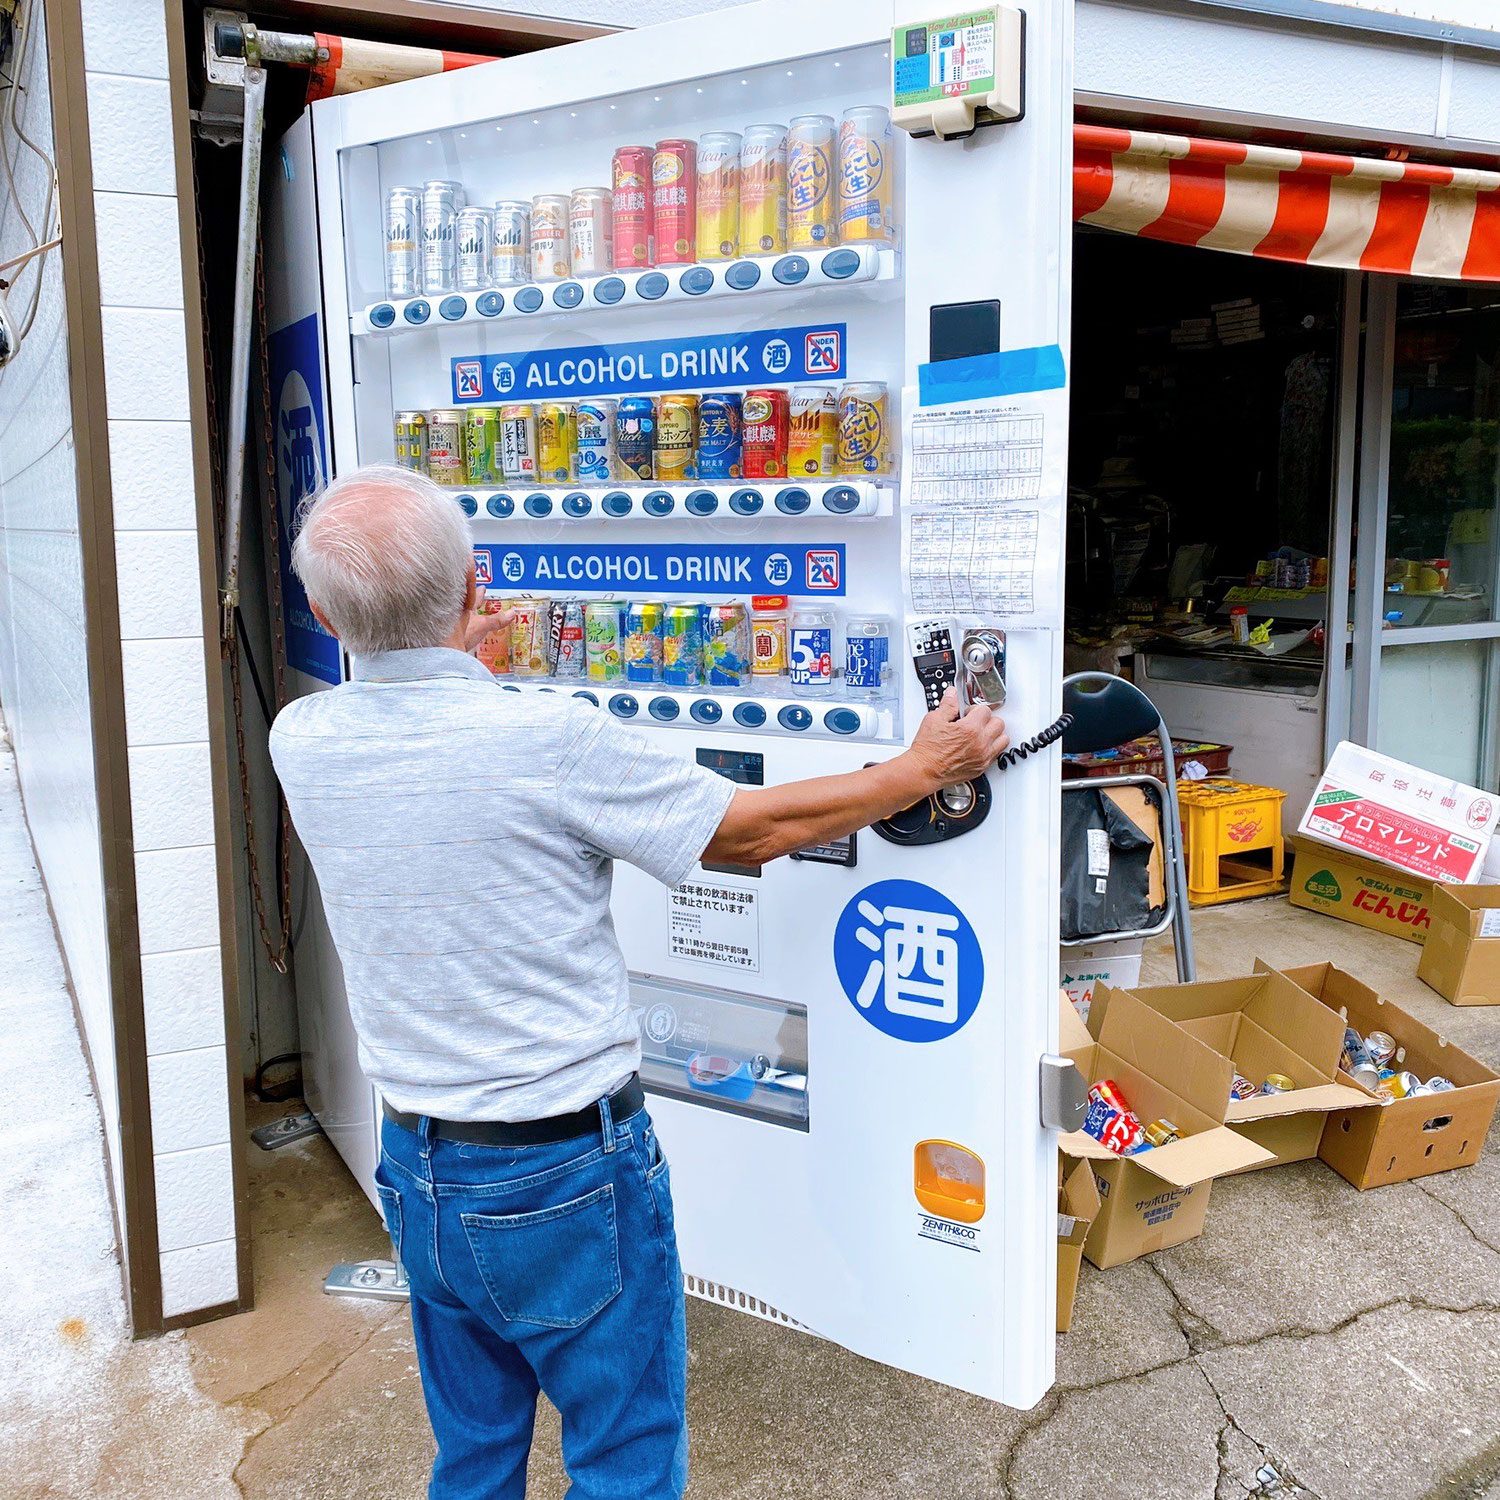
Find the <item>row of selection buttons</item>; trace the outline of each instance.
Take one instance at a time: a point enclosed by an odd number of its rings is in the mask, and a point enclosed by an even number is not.
[[[485,513],[497,519],[507,519],[518,514],[538,520],[552,516],[555,510],[568,519],[585,519],[596,514],[615,520],[640,514],[659,519],[674,514],[679,497],[668,489],[651,489],[638,496],[624,490],[610,490],[598,496],[581,490],[567,492],[558,497],[546,491],[535,491],[520,497],[504,492],[490,494],[482,500]],[[707,488],[689,489],[681,498],[684,512],[698,518],[713,516],[723,508],[737,517],[755,517],[767,508],[767,494],[747,486],[723,495]],[[833,485],[822,489],[815,499],[821,511],[840,516],[874,512],[874,492],[851,485]],[[800,516],[815,510],[814,494],[806,487],[790,485],[772,493],[768,500],[776,512],[786,516]],[[480,497],[465,491],[455,496],[460,506],[471,518],[480,512]]]

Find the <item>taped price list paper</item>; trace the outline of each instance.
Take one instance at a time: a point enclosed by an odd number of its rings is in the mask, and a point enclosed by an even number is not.
[[[671,890],[668,905],[668,955],[741,972],[758,973],[760,969],[760,943],[758,891],[712,879],[687,881]]]

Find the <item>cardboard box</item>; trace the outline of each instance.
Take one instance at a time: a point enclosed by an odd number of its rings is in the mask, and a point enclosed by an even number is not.
[[[1183,1134],[1177,1142],[1120,1158],[1081,1130],[1060,1136],[1059,1147],[1068,1157],[1091,1164],[1101,1204],[1084,1240],[1082,1253],[1092,1264],[1104,1269],[1198,1236],[1204,1227],[1212,1178],[1268,1161],[1271,1153],[1224,1127],[1233,1065],[1126,991],[1097,991],[1089,1028],[1084,1026],[1069,1002],[1061,1004],[1060,1045],[1090,1083],[1112,1078],[1143,1122],[1169,1117]],[[1094,1016],[1099,1022],[1097,1037],[1092,1034]]]
[[[1242,978],[1143,988],[1133,992],[1136,998],[1232,1062],[1233,1070],[1260,1085],[1270,1074],[1283,1074],[1295,1084],[1290,1092],[1227,1100],[1225,1119],[1233,1130],[1264,1148],[1273,1158],[1258,1165],[1273,1165],[1315,1158],[1330,1109],[1373,1106],[1373,1095],[1338,1081],[1344,1022],[1294,982],[1271,970]]]
[[[1441,885],[1434,889],[1431,907],[1431,929],[1417,968],[1418,976],[1454,1005],[1500,1005],[1500,887],[1490,885],[1454,887]]]
[[[1288,897],[1291,903],[1419,944],[1425,943],[1430,930],[1432,882],[1312,841],[1290,838],[1294,856]]]
[[[1318,1156],[1359,1190],[1400,1182],[1472,1164],[1479,1158],[1500,1098],[1500,1076],[1390,1002],[1381,1000],[1374,990],[1333,965],[1327,963],[1284,970],[1285,974],[1365,1035],[1382,1030],[1396,1040],[1404,1065],[1424,1079],[1435,1075],[1449,1078],[1457,1087],[1452,1092],[1391,1101],[1380,1107],[1331,1112],[1324,1129]],[[1356,1088],[1353,1079],[1341,1073],[1341,1080]]]
[[[1304,837],[1355,853],[1429,880],[1460,885],[1478,880],[1497,820],[1497,799],[1482,790],[1443,778],[1349,742],[1339,743],[1324,770],[1297,830]]]
[[[1072,1162],[1060,1155],[1057,1288],[1057,1332],[1066,1332],[1071,1326],[1085,1240],[1093,1221],[1098,1215],[1101,1204],[1091,1165],[1086,1161]]]

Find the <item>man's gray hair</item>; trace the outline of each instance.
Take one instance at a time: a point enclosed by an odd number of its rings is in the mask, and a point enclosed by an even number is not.
[[[454,498],[424,476],[396,466],[371,465],[336,479],[304,506],[291,554],[292,568],[345,647],[354,656],[441,645],[452,634],[463,610],[473,553],[468,521]]]

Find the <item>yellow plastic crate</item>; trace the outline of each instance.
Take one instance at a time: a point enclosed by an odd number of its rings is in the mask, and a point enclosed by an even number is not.
[[[1275,788],[1211,779],[1177,786],[1191,905],[1209,905],[1277,892],[1284,887],[1285,851],[1282,827],[1282,807],[1287,793]]]

